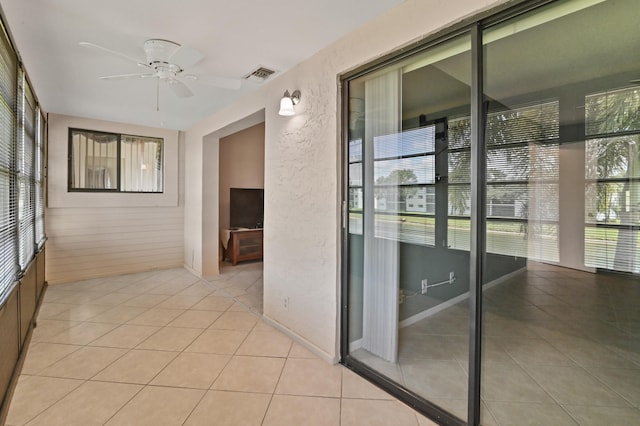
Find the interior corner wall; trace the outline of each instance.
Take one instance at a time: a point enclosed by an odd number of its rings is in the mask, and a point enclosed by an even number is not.
[[[185,133],[185,171],[184,266],[199,276],[212,276],[219,274],[219,264],[218,260],[219,246],[219,153],[220,139],[256,125],[265,121],[264,108],[257,102],[244,103],[219,113],[212,119],[201,123]],[[255,93],[259,93],[264,89],[258,89]]]
[[[219,174],[220,158],[220,139],[215,135],[209,135],[204,140],[202,162],[203,160],[203,178],[202,195],[203,205],[202,230],[203,234],[202,241],[202,267],[200,273],[204,277],[219,275],[219,198],[220,178]]]
[[[261,123],[220,139],[219,154],[219,174],[220,178],[219,185],[220,190],[219,197],[219,221],[220,229],[230,228],[230,188],[257,188],[264,189],[264,155],[265,123]]]
[[[264,276],[264,316],[281,326],[327,360],[339,360],[340,256],[341,145],[339,75],[418,40],[442,28],[487,8],[504,2],[504,0],[407,0],[388,12],[334,43],[292,69],[272,79],[230,106],[214,114],[191,129],[186,133],[187,151],[186,159],[187,187],[192,183],[198,186],[197,190],[187,189],[185,222],[195,220],[202,224],[202,183],[206,177],[202,170],[202,145],[205,137],[259,110],[265,110],[265,183]],[[300,90],[302,95],[294,117],[282,117],[277,114],[279,100],[285,90]],[[185,227],[185,253],[198,249],[195,245],[202,236],[196,226]]]
[[[204,136],[190,138],[188,132],[185,136],[185,184],[184,225],[184,242],[183,265],[197,275],[202,275],[202,257],[203,219],[202,209],[203,207],[203,192],[202,190],[204,182],[203,169],[203,153],[204,145],[203,140]]]
[[[50,284],[182,266],[183,257],[184,229],[183,195],[180,189],[185,187],[182,178],[184,151],[179,144],[181,136],[178,131],[53,114],[49,114],[48,125],[48,168],[47,207],[45,213],[45,223],[48,240],[46,254],[46,278]],[[164,171],[163,194],[79,192],[69,192],[67,188],[69,128],[74,128],[157,137],[164,140]]]

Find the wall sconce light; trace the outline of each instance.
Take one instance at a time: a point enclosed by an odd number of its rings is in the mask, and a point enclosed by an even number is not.
[[[278,114],[282,116],[291,116],[295,114],[294,105],[298,104],[300,100],[301,94],[299,90],[295,90],[291,95],[287,89],[280,101],[280,108]]]

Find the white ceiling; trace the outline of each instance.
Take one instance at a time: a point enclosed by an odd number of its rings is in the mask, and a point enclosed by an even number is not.
[[[134,63],[99,51],[80,46],[78,42],[91,42],[144,61],[143,42],[151,38],[167,39],[198,50],[205,58],[184,72],[240,79],[260,65],[284,72],[363,24],[398,4],[403,0],[283,0],[268,1],[248,0],[189,0],[173,1],[143,0],[1,0],[2,10],[40,103],[46,112],[184,130],[256,88],[258,84],[244,81],[240,90],[234,91],[207,86],[197,82],[189,84],[196,96],[178,99],[167,86],[160,85],[160,110],[156,112],[156,79],[99,80],[99,76],[146,72]]]

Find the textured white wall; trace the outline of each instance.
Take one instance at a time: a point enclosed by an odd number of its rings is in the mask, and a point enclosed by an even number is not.
[[[205,120],[187,132],[187,185],[203,181],[201,152],[208,136],[264,108],[265,124],[265,204],[264,315],[289,330],[326,359],[335,361],[339,358],[340,219],[340,204],[341,144],[339,126],[339,75],[423,37],[503,0],[408,0],[394,9],[323,50],[295,68],[272,80],[237,103]],[[278,102],[285,89],[302,91],[302,100],[293,117],[281,117],[277,115]],[[194,195],[194,209],[188,189],[185,223],[201,220],[209,212],[201,206],[202,193]],[[185,250],[202,256],[204,243],[198,244],[197,229],[185,227]],[[284,309],[282,300],[285,296],[289,298],[289,309]]]
[[[48,179],[48,196],[45,223],[48,238],[46,256],[46,275],[49,283],[66,282],[104,276],[180,266],[183,262],[184,216],[182,204],[184,187],[182,168],[184,151],[179,144],[180,134],[176,131],[52,114],[49,114]],[[92,193],[67,191],[67,180],[68,132],[70,127],[164,138],[164,192],[160,194]]]

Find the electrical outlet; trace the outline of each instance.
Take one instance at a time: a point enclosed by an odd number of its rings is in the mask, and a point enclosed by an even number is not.
[[[454,281],[455,280],[455,276],[453,271],[451,271],[449,275],[449,284],[452,284]]]
[[[284,297],[283,300],[283,309],[288,311],[290,303],[289,297]]]
[[[421,292],[422,294],[426,294],[428,289],[428,280],[425,278],[426,279],[422,279],[421,283],[422,287]]]

